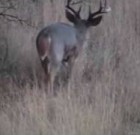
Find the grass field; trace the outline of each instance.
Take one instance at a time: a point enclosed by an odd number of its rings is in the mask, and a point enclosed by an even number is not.
[[[57,90],[57,95],[53,96],[49,94],[46,94],[46,84],[44,80],[45,76],[36,52],[35,41],[38,32],[45,26],[51,23],[59,21],[67,22],[64,15],[64,0],[58,0],[58,2],[41,0],[43,1],[34,0],[30,1],[24,0],[19,1],[13,0],[13,2],[16,6],[16,9],[11,9],[6,12],[12,13],[28,20],[33,27],[4,19],[3,16],[0,16],[0,28],[1,32],[0,37],[0,135],[139,135],[140,133],[140,51],[140,0],[126,0],[108,1],[112,9],[112,12],[105,16],[101,24],[97,27],[90,30],[90,40],[87,41],[88,46],[78,58],[73,70],[71,78],[65,86],[61,85]],[[88,6],[88,2],[94,7],[98,6],[98,0],[94,1],[90,0],[83,3],[85,7],[81,15],[86,16]],[[10,1],[1,0],[0,5],[6,4]]]

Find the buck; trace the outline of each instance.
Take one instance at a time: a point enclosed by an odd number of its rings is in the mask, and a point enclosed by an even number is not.
[[[100,5],[99,9],[95,12],[93,13],[91,12],[91,8],[89,6],[89,14],[87,19],[82,19],[80,15],[81,10],[81,6],[80,6],[78,11],[74,10],[72,7],[73,3],[72,0],[67,0],[67,3],[65,11],[66,17],[73,25],[68,24],[64,23],[59,23],[52,24],[43,29],[38,35],[37,38],[36,45],[39,56],[46,75],[48,79],[49,87],[49,88],[52,92],[55,78],[57,74],[62,68],[67,66],[71,69],[73,65],[75,60],[83,47],[83,46],[88,29],[92,26],[96,26],[101,22],[104,13],[108,13],[109,12],[111,8],[107,5],[107,1],[106,0],[103,2],[100,0]]]

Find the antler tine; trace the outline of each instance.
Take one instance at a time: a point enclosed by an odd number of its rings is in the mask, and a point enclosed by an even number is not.
[[[101,12],[103,8],[102,3],[102,1],[100,0],[99,8],[96,12],[92,13],[91,12],[91,8],[90,11],[89,18],[91,18],[101,13],[103,12]]]
[[[82,7],[83,6],[80,6],[78,11],[77,13],[79,16],[82,8]]]
[[[71,5],[76,5],[83,2],[81,1],[83,0],[79,0],[79,1],[71,3]]]
[[[89,15],[91,15],[91,6],[89,6]]]
[[[104,12],[107,13],[111,11],[111,8],[108,4],[107,0],[105,0],[105,3]]]
[[[67,8],[73,12],[75,14],[77,14],[75,10],[71,7],[70,8],[70,4],[72,0],[67,0],[67,3],[66,8]]]
[[[100,4],[98,5],[100,5],[98,10],[96,12],[92,13],[91,14],[91,10],[90,8],[89,14],[89,18],[87,19],[90,19],[97,15],[104,14],[102,13],[107,13],[112,9],[109,7],[107,7],[107,1],[105,0],[104,4],[103,6],[102,0],[100,0]]]
[[[67,4],[69,5],[71,1],[72,0],[67,0]]]
[[[80,17],[80,12],[81,12],[81,6],[79,7],[79,10],[77,11],[74,10],[70,5],[70,4],[72,4],[72,5],[75,4],[75,3],[71,3],[72,0],[67,0],[67,5],[66,5],[66,8],[67,8],[72,11],[77,17]],[[76,4],[78,4],[76,3]],[[79,3],[79,2],[78,2]]]

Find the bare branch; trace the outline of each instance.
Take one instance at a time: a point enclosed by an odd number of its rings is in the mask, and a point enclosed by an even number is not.
[[[37,27],[31,24],[27,22],[29,21],[19,18],[18,16],[17,16],[5,13],[1,12],[0,15],[0,16],[5,17],[3,18],[9,21],[18,22],[23,25],[23,24],[27,24],[25,25],[30,26],[35,28]]]
[[[38,26],[34,26],[27,21],[27,18],[26,20],[19,17],[19,16],[11,14],[10,11],[10,9],[15,10],[16,9],[16,5],[10,0],[8,0],[5,4],[1,4],[0,9],[0,17],[2,17],[8,21],[17,22],[23,25],[24,24],[28,25],[26,26],[31,26],[31,27],[35,28]]]

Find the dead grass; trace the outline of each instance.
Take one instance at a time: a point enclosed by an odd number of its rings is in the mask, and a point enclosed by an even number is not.
[[[94,102],[88,99],[94,97],[93,95],[85,94],[89,90],[83,89],[79,92],[76,97],[75,93],[72,89],[64,92],[60,91],[57,96],[53,97],[45,94],[45,91],[41,90],[35,85],[32,89],[28,85],[22,90],[26,92],[23,98],[19,98],[19,100],[13,102],[7,103],[7,106],[1,112],[0,120],[3,121],[3,125],[1,127],[0,134],[26,135],[27,134],[49,134],[57,135],[62,134],[60,135],[70,134],[68,135],[86,134],[90,135],[95,134],[110,134],[116,130],[115,132],[118,132],[121,124],[121,116],[117,116],[117,112],[115,111],[116,107],[115,103],[108,98],[110,97],[103,95],[104,91],[99,84],[95,90],[96,98],[95,96]],[[12,89],[16,90],[17,88]]]
[[[52,3],[48,1],[42,1],[33,4],[31,1],[26,5],[26,0],[18,4],[18,14],[22,16],[30,19],[31,23],[37,25],[36,29],[1,20],[0,25],[2,35],[0,35],[1,45],[4,45],[3,41],[8,44],[9,52],[8,58],[4,64],[4,69],[0,68],[0,135],[139,135],[140,133],[140,82],[140,49],[139,45],[140,41],[139,37],[140,33],[139,0],[125,0],[109,1],[113,11],[103,19],[104,20],[101,25],[91,30],[91,39],[87,42],[88,46],[78,59],[74,67],[72,76],[69,81],[68,85],[59,87],[57,96],[46,95],[46,85],[44,82],[44,73],[38,58],[35,46],[35,39],[38,32],[41,28],[53,22],[64,21],[64,12],[59,7],[63,7],[64,1],[60,0],[55,3]],[[26,7],[28,10],[22,10]],[[26,17],[27,11],[30,11]]]
[[[139,116],[139,99],[137,99],[138,93],[132,92],[125,90],[123,82],[121,85],[122,80],[117,80],[116,73],[113,71],[107,70],[103,72],[102,78],[95,82],[93,78],[88,82],[83,80],[81,77],[82,75],[80,70],[75,65],[72,77],[67,87],[61,87],[58,91],[57,96],[48,95],[45,91],[46,89],[44,83],[40,87],[36,81],[33,86],[28,83],[20,88],[12,82],[8,84],[5,88],[5,93],[7,89],[7,94],[2,93],[4,97],[1,101],[1,111],[0,119],[1,123],[3,123],[0,127],[0,134],[21,135],[31,134],[36,135],[67,135],[78,135],[76,134],[85,135],[119,135],[128,135],[132,133],[135,135],[139,134],[138,124]],[[120,83],[119,87],[115,84]]]

